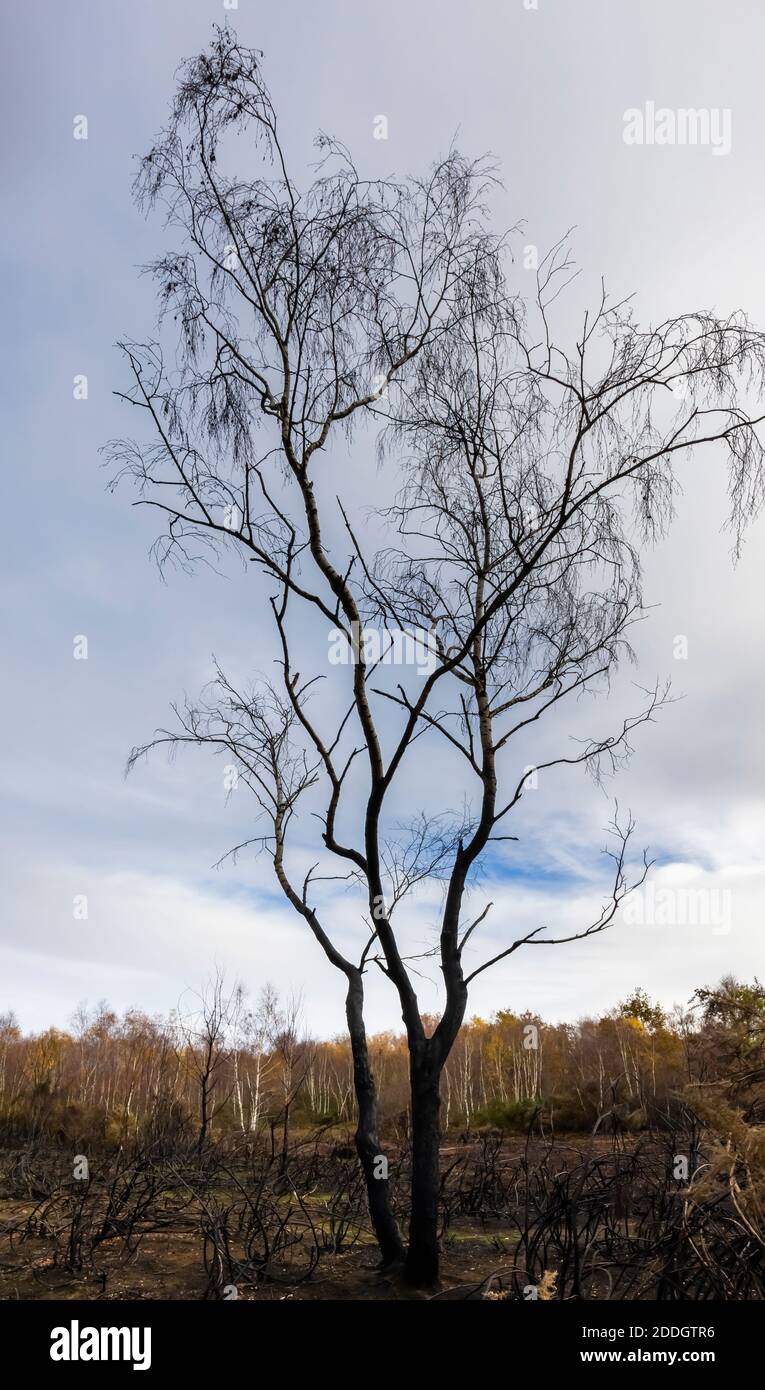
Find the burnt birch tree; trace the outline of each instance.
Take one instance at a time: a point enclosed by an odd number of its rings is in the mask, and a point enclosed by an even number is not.
[[[471,980],[517,950],[595,936],[611,924],[623,897],[646,873],[646,856],[629,868],[630,816],[614,815],[611,865],[600,909],[572,932],[508,930],[502,946],[471,962],[491,905],[475,900],[476,875],[490,845],[512,840],[527,779],[516,751],[527,732],[587,691],[597,695],[629,652],[630,628],[644,615],[639,551],[670,523],[679,474],[705,445],[728,455],[733,547],[763,498],[763,451],[758,432],[765,340],[743,316],[694,312],[642,329],[629,303],[612,303],[604,291],[570,338],[557,330],[557,302],[575,274],[565,240],[542,260],[530,296],[513,289],[512,239],[493,230],[487,208],[494,169],[451,150],[423,176],[399,182],[364,178],[343,145],[322,135],[316,176],[303,184],[291,174],[257,52],[243,49],[228,29],[181,69],[169,123],[140,165],[136,195],[147,206],[161,205],[176,244],[154,262],[162,324],[151,342],[123,344],[132,384],[122,394],[145,420],[138,437],[109,445],[115,480],[128,476],[165,524],[155,546],[159,562],[191,567],[210,550],[237,549],[266,581],[257,598],[274,629],[279,677],[242,690],[223,671],[198,700],[174,707],[178,721],[132,754],[161,743],[210,745],[234,760],[266,823],[248,842],[269,854],[281,890],[333,966],[344,975],[358,1114],[356,1142],[383,1261],[402,1261],[412,1285],[431,1286],[438,1276],[439,1107],[442,1070],[464,1019]],[[377,1101],[364,1024],[364,977],[370,967],[381,968],[398,997],[410,1055],[413,1168],[408,1239],[401,1236],[378,1160]],[[443,892],[433,948],[443,976],[444,1006],[435,1027],[426,1028],[415,988],[419,968],[405,946],[407,904],[417,887],[435,880]],[[611,772],[630,756],[633,730],[653,717],[668,695],[659,685],[641,694],[635,713],[539,765]],[[459,771],[465,812],[426,805],[401,818],[396,789],[417,765],[432,786],[434,767]],[[383,634],[426,632],[431,659],[424,671],[395,671],[359,637],[371,626]],[[359,893],[359,952],[340,950],[320,884],[334,873]],[[347,662],[316,661],[300,633],[301,608],[325,634],[340,632]],[[358,477],[344,498],[333,450],[366,479],[366,500],[385,493],[371,526],[358,504]],[[294,845],[314,835],[317,850],[306,873]],[[379,472],[370,459],[369,432],[379,438]]]

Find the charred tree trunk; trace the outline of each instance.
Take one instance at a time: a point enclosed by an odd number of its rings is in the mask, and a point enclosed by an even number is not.
[[[201,1161],[206,1143],[210,1120],[209,1111],[210,1071],[208,1058],[207,1063],[200,1079],[200,1124],[198,1134],[196,1150],[198,1160]]]
[[[431,1056],[432,1049],[427,1046],[412,1053],[410,1062],[412,1133],[412,1176],[409,1242],[405,1266],[405,1280],[411,1286],[417,1288],[432,1288],[437,1284],[439,1272],[438,1226],[438,1203],[440,1184],[439,1150],[440,1136],[440,1087],[441,1067]]]
[[[382,1158],[377,1130],[378,1116],[377,1090],[369,1059],[366,1031],[363,1019],[363,987],[360,974],[350,976],[346,1002],[346,1011],[354,1066],[354,1084],[358,1113],[355,1145],[365,1178],[369,1211],[384,1266],[390,1266],[404,1261],[405,1249],[391,1205],[388,1176],[380,1176],[378,1159]]]
[[[281,1177],[286,1174],[288,1163],[290,1113],[291,1101],[288,1097],[285,1101],[282,1122],[282,1133],[281,1150],[279,1168],[279,1173]]]

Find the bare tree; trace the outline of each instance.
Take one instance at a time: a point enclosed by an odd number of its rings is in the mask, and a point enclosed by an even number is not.
[[[763,448],[745,394],[762,395],[765,341],[740,312],[723,319],[698,311],[641,330],[629,305],[601,295],[569,345],[558,341],[555,303],[575,274],[565,240],[543,259],[528,303],[511,289],[509,239],[492,232],[485,204],[495,175],[488,161],[467,162],[454,148],[421,179],[364,180],[344,146],[322,135],[318,174],[307,188],[292,180],[257,55],[222,29],[206,52],[182,66],[170,121],[141,166],[136,188],[143,203],[161,203],[182,244],[153,264],[166,325],[153,342],[123,344],[133,380],[125,395],[149,428],[109,446],[115,480],[128,475],[168,525],[155,546],[158,560],[189,566],[233,546],[267,579],[281,677],[275,683],[241,691],[222,671],[200,700],[175,709],[179,723],[133,753],[131,762],[155,744],[208,744],[234,759],[265,817],[265,831],[247,842],[267,851],[286,897],[347,983],[346,1007],[359,1116],[356,1143],[367,1181],[371,1218],[386,1262],[405,1255],[380,1169],[376,1095],[364,1025],[364,974],[376,962],[398,994],[410,1054],[413,1172],[406,1278],[429,1285],[437,1278],[440,1077],[465,1014],[470,981],[523,946],[548,946],[601,933],[648,865],[627,865],[632,818],[614,815],[613,869],[602,908],[577,930],[555,935],[544,924],[514,937],[470,969],[465,965],[491,905],[468,905],[487,847],[504,840],[526,785],[518,750],[527,731],[584,692],[601,692],[629,649],[629,629],[643,615],[639,547],[661,533],[671,518],[679,464],[707,444],[728,450],[733,548],[763,500]],[[419,886],[435,880],[444,886],[435,947],[446,992],[443,1013],[429,1030],[418,1006],[415,965],[404,944],[403,906]],[[327,474],[326,450],[371,417],[379,426],[382,468],[366,491],[389,490],[367,527]],[[634,729],[653,718],[668,696],[658,685],[616,726],[540,764],[612,773],[629,757]],[[465,812],[400,814],[395,794],[415,762],[424,781],[440,751],[444,782],[461,769]],[[362,895],[365,938],[353,958],[340,950],[325,917],[321,885],[331,861]],[[428,669],[396,671],[362,639],[371,624],[393,643],[397,633],[428,633]],[[348,662],[316,660],[299,610],[342,638]],[[294,830],[319,824],[315,866],[298,872]],[[178,333],[172,360],[161,344]]]
[[[264,986],[256,1009],[245,1008],[243,988],[238,991],[234,1023],[234,1090],[242,1134],[256,1135],[260,1121],[264,1086],[273,1067],[273,1059],[268,1054],[268,1045],[271,1003],[275,996],[271,986]],[[244,1061],[244,1074],[240,1067],[240,1055]]]
[[[282,1008],[275,990],[267,986],[261,993],[259,1012],[264,1034],[268,1041],[272,1059],[278,1073],[280,1096],[280,1107],[271,1127],[273,1156],[274,1150],[274,1135],[277,1124],[281,1122],[281,1142],[278,1173],[283,1177],[288,1172],[290,1121],[292,1108],[304,1084],[313,1060],[315,1050],[305,1033],[302,1023],[302,1002],[292,995]]]
[[[198,997],[196,1005],[177,1012],[175,1022],[180,1044],[182,1060],[192,1076],[198,1096],[199,1124],[196,1146],[197,1156],[202,1159],[212,1122],[230,1097],[230,1091],[221,1091],[221,1082],[228,1056],[229,1041],[228,1032],[236,1017],[240,1001],[240,990],[237,986],[227,994],[223,974],[219,971]]]

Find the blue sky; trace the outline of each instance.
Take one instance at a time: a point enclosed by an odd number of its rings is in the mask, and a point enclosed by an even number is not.
[[[7,11],[2,78],[7,186],[15,189],[4,214],[4,488],[1,603],[4,621],[2,805],[3,909],[0,931],[0,1010],[14,1008],[25,1027],[64,1024],[81,999],[164,1011],[221,964],[255,993],[266,980],[303,991],[307,1021],[319,1033],[339,1030],[342,984],[274,890],[265,859],[211,867],[251,826],[242,798],[226,800],[217,763],[195,754],[169,765],[159,756],[123,779],[128,750],[167,719],[169,702],[209,680],[212,654],[247,676],[267,668],[272,656],[252,575],[236,568],[161,581],[147,556],[156,526],[126,490],[110,496],[97,450],[131,425],[113,391],[126,383],[115,340],[149,335],[155,315],[151,287],[138,268],[168,244],[159,218],[147,222],[131,202],[132,157],[146,148],[165,115],[178,62],[204,45],[227,11],[203,0],[135,0],[128,6],[44,0]],[[495,153],[506,185],[494,204],[498,223],[527,219],[529,240],[546,247],[571,225],[585,293],[604,275],[614,295],[634,292],[645,319],[695,307],[742,308],[765,324],[763,133],[765,104],[760,71],[765,19],[751,4],[645,0],[630,13],[606,0],[541,0],[535,12],[518,0],[488,0],[479,7],[394,1],[380,8],[337,0],[266,7],[242,0],[229,14],[243,41],[260,48],[295,169],[306,168],[320,127],[345,140],[369,174],[417,172],[456,137],[467,154]],[[534,1009],[558,1019],[609,1005],[638,983],[668,1004],[727,971],[762,972],[765,801],[762,739],[764,524],[756,526],[737,570],[728,561],[721,460],[709,457],[687,476],[676,527],[647,562],[647,599],[661,605],[639,632],[637,681],[670,674],[684,699],[639,737],[636,761],[615,790],[638,818],[638,838],[660,858],[656,881],[729,887],[733,904],[731,930],[616,926],[606,937],[554,951],[526,950],[479,981],[472,1008]],[[577,774],[553,774],[527,799],[519,847],[492,861],[483,889],[497,904],[484,932],[486,948],[543,919],[568,926],[598,914],[608,801]],[[723,159],[704,149],[627,148],[621,140],[623,111],[646,102],[731,108],[734,145]],[[381,977],[369,979],[371,1025],[397,1026],[398,1010]],[[359,931],[353,901],[338,891],[329,907],[344,941]],[[412,914],[412,938],[425,943],[438,902],[426,895]],[[576,713],[577,730],[599,730],[605,716],[590,706]],[[570,735],[565,721],[529,753],[536,759]],[[426,977],[420,990],[424,1009],[438,1007],[437,983]],[[673,660],[673,638],[688,634],[689,660]],[[389,117],[388,141],[371,138],[378,113]],[[88,400],[74,401],[71,382],[87,373]],[[71,916],[76,894],[88,896],[88,921]],[[73,140],[73,119],[88,116],[88,141]],[[77,634],[88,636],[88,661],[72,659]]]

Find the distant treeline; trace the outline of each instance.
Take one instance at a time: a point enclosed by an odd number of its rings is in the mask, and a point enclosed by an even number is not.
[[[131,1009],[120,1018],[104,1004],[92,1011],[80,1010],[68,1029],[24,1035],[12,1015],[0,1016],[0,1143],[120,1144],[136,1141],[174,1147],[264,1134],[285,1149],[291,1132],[307,1127],[354,1123],[351,1053],[347,1040],[317,1041],[305,1035],[299,1004],[283,1002],[267,987],[253,1009],[238,988],[228,991],[219,977],[192,1003],[161,1019]],[[548,1025],[539,1015],[500,1010],[489,1020],[475,1018],[465,1025],[447,1064],[442,1094],[442,1123],[450,1130],[490,1127],[520,1132],[532,1123],[557,1133],[588,1130],[599,1120],[606,1129],[638,1130],[661,1124],[696,1087],[734,1106],[747,1124],[759,1124],[765,1112],[765,987],[725,978],[715,989],[697,989],[687,1006],[666,1014],[640,989],[607,1013],[568,1024]],[[407,1132],[407,1050],[402,1036],[383,1032],[370,1040],[384,1132],[403,1139]]]

